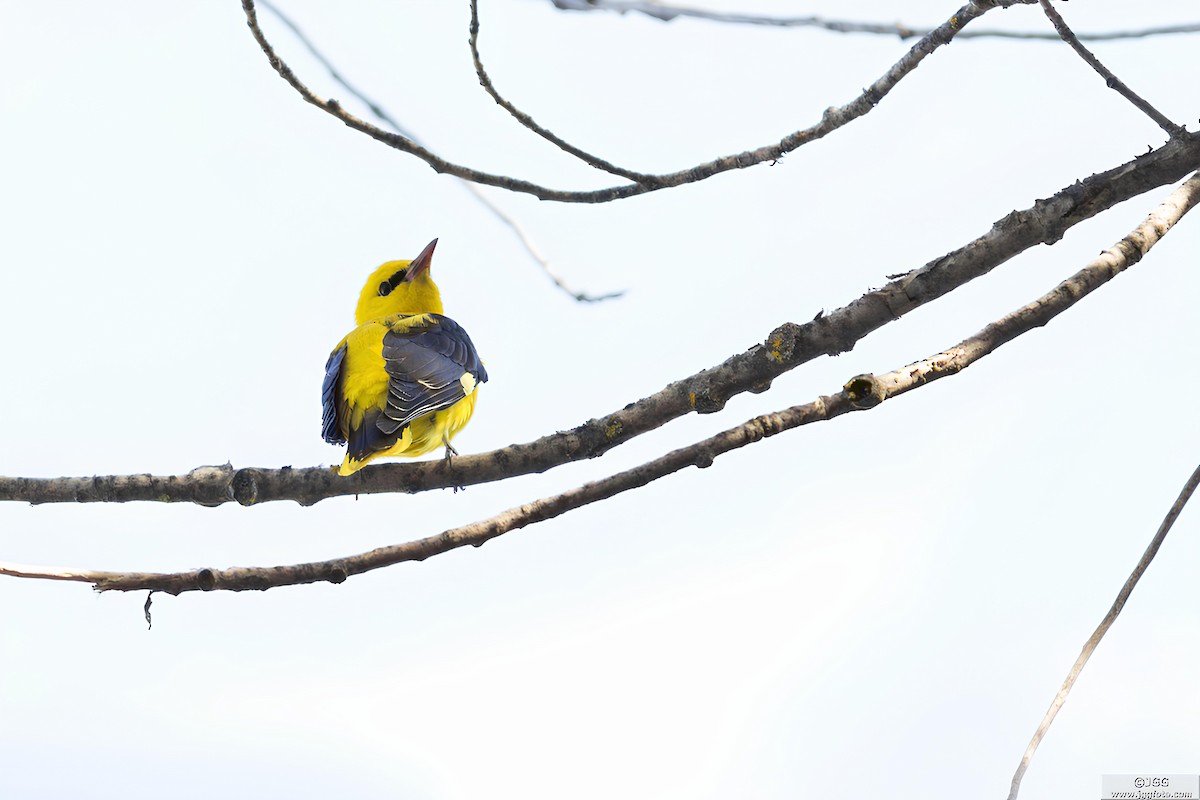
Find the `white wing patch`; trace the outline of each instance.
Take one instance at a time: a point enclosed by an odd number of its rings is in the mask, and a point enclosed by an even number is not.
[[[476,381],[473,375],[469,372],[464,372],[460,378],[460,382],[464,391],[464,396],[469,396],[476,389]]]

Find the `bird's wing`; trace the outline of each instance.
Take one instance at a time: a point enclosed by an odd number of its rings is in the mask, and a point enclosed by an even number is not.
[[[421,416],[449,408],[469,394],[477,384],[487,381],[487,373],[469,336],[463,328],[451,319],[434,313],[414,316],[400,316],[388,319],[388,332],[384,335],[382,353],[388,378],[388,393],[383,413],[376,421],[376,425],[384,435],[394,434]]]
[[[322,435],[327,443],[338,445],[347,443],[343,424],[339,426],[338,407],[340,403],[339,392],[343,364],[347,350],[347,344],[344,339],[332,353],[327,361],[322,388],[323,420]]]

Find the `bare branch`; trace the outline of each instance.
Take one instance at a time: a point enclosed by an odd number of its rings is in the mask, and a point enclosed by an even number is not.
[[[763,343],[712,368],[679,380],[650,396],[573,429],[490,452],[454,458],[449,468],[441,461],[372,465],[349,477],[340,477],[327,467],[268,469],[207,466],[179,476],[141,475],[45,479],[0,477],[0,501],[53,502],[188,502],[211,506],[233,501],[246,505],[288,499],[307,505],[332,496],[392,492],[408,493],[489,482],[548,470],[570,462],[594,457],[685,414],[718,412],[734,394],[766,391],[776,377],[821,355],[847,352],[862,338],[915,309],[988,272],[1032,246],[1057,242],[1072,226],[1145,191],[1171,183],[1200,167],[1200,134],[1188,134],[1116,168],[1092,176],[997,221],[986,234],[828,314],[801,325],[786,323],[771,332]]]
[[[1173,192],[1144,222],[1078,272],[1035,301],[1014,311],[947,351],[882,376],[861,376],[847,384],[847,388],[863,398],[885,399],[907,392],[939,378],[955,374],[1004,344],[1033,329],[1044,325],[1092,292],[1135,264],[1189,211],[1200,201],[1200,173],[1196,173]]]
[[[719,12],[649,1],[631,0],[551,0],[552,4],[563,11],[604,11],[622,14],[633,12],[666,22],[681,18],[694,18],[718,23],[775,27],[805,27],[840,33],[861,33],[894,36],[904,39],[928,35],[932,29],[905,25],[901,23],[878,23],[829,19],[817,16],[780,17],[729,12]],[[1106,41],[1147,38],[1157,36],[1200,32],[1200,23],[1183,24],[1117,31],[1076,34],[1079,39],[1085,41]],[[960,32],[956,38],[965,39],[998,38],[1022,40],[1059,41],[1059,35],[1040,31],[1031,32],[980,29]],[[1034,4],[1037,0],[1022,0],[1022,4]]]
[[[387,125],[396,133],[414,142],[418,141],[417,137],[405,128],[381,106],[348,81],[299,26],[270,0],[257,0],[258,3],[268,10],[287,27],[308,51],[310,55],[326,69],[332,79],[365,105],[372,114]]]
[[[901,59],[849,104],[827,109],[817,124],[789,135],[774,143],[749,151],[722,157],[676,172],[646,176],[639,182],[589,191],[570,191],[553,189],[524,180],[480,171],[447,161],[408,137],[381,129],[349,113],[335,100],[325,100],[316,96],[277,55],[258,24],[254,0],[242,0],[247,23],[274,70],[308,102],[340,120],[346,125],[398,150],[420,158],[436,171],[478,183],[530,194],[540,199],[562,202],[593,203],[607,202],[700,181],[725,172],[776,160],[806,144],[821,138],[866,114],[931,53],[954,38],[964,27],[996,5],[1007,5],[1034,0],[974,0],[961,8],[944,23],[914,44]]]
[[[588,303],[596,303],[624,296],[625,290],[620,290],[599,294],[590,294],[573,287],[560,275],[551,262],[521,225],[497,205],[484,195],[484,189],[476,184],[460,179],[460,184],[466,190],[477,197],[497,218],[514,232],[529,255],[556,286],[579,302]]]
[[[519,109],[498,93],[482,62],[478,47],[479,22],[477,4],[477,0],[470,0],[471,20],[469,30],[469,43],[474,65],[480,84],[494,101],[504,109],[523,126],[565,151],[593,167],[638,183],[654,183],[655,177],[616,166],[569,143],[534,121],[531,116]]]
[[[1059,36],[1073,48],[1079,56],[1104,78],[1108,87],[1118,92],[1149,117],[1172,137],[1186,132],[1182,126],[1177,125],[1134,92],[1099,61],[1097,57],[1082,44],[1048,0],[1039,0],[1041,7],[1054,26]]]
[[[475,184],[459,178],[462,186],[504,224],[514,232],[529,255],[542,269],[557,287],[580,302],[598,302],[623,296],[623,291],[592,295],[573,288],[555,271],[549,260],[541,251],[532,238],[517,221],[498,206]],[[261,5],[273,13],[284,25],[288,27],[314,58],[326,68],[331,78],[364,104],[372,114],[398,134],[419,144],[419,139],[405,128],[379,104],[350,83],[320,51],[300,27],[269,0],[257,0]]]
[[[1194,175],[1170,196],[1149,218],[1123,239],[1049,293],[993,323],[951,349],[882,375],[860,375],[847,382],[840,392],[772,414],[764,415],[636,467],[562,493],[512,508],[493,517],[426,538],[327,561],[266,568],[203,569],[181,573],[126,573],[37,568],[0,564],[0,574],[21,577],[90,582],[99,591],[151,590],[172,593],[219,590],[241,591],[326,581],[340,584],[350,576],[408,561],[417,561],[468,545],[477,547],[495,537],[642,486],[690,466],[706,468],[719,456],[787,430],[855,411],[869,410],[889,399],[959,372],[1013,339],[1046,323],[1140,260],[1175,223],[1200,200],[1200,175]]]
[[[1119,615],[1132,592],[1158,551],[1174,523],[1200,483],[1200,467],[1196,468],[1161,524],[1152,540],[1122,587],[1110,609],[1085,644],[1045,716],[1035,732],[1024,754],[1013,778],[1008,800],[1016,800],[1023,776],[1034,753],[1086,664],[1102,639]]]

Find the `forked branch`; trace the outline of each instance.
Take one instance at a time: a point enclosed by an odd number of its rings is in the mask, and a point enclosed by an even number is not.
[[[772,414],[765,415],[636,467],[551,497],[539,499],[478,522],[415,541],[384,547],[353,556],[297,565],[260,568],[203,569],[179,573],[125,573],[27,567],[0,563],[0,574],[20,577],[89,582],[99,591],[151,590],[171,593],[220,590],[241,591],[326,581],[340,584],[350,576],[408,561],[417,561],[464,546],[478,546],[495,537],[642,486],[690,466],[709,467],[718,456],[796,427],[875,407],[890,398],[921,387],[940,378],[955,375],[1004,344],[1047,322],[1140,260],[1200,199],[1200,175],[1194,175],[1172,194],[1136,229],[1049,293],[998,320],[951,349],[882,375],[862,375],[849,380],[840,392]]]
[[[816,124],[788,135],[776,142],[745,152],[724,156],[675,172],[651,175],[638,173],[639,179],[632,183],[595,190],[562,190],[507,176],[480,171],[445,159],[406,136],[382,129],[349,113],[336,100],[320,98],[310,90],[277,54],[260,27],[253,0],[241,0],[248,25],[272,67],[304,100],[338,119],[348,126],[398,150],[418,157],[436,171],[481,184],[529,194],[543,200],[578,203],[602,203],[701,181],[722,173],[776,160],[806,144],[821,138],[868,113],[930,54],[953,39],[967,25],[994,6],[1034,0],[976,0],[963,6],[944,23],[916,42],[897,63],[852,101],[842,106],[828,108]]]
[[[1039,0],[1041,7],[1054,26],[1060,38],[1072,47],[1085,62],[1104,79],[1108,87],[1118,92],[1137,108],[1148,116],[1172,137],[1184,134],[1186,130],[1172,121],[1132,90],[1101,62],[1089,49],[1084,46],[1051,4],[1049,0]]]
[[[624,294],[620,291],[597,294],[586,293],[573,287],[554,268],[550,261],[519,222],[487,196],[482,188],[472,182],[460,179],[460,185],[515,234],[527,253],[558,288],[579,302],[592,303],[618,298]],[[268,0],[258,0],[259,4],[270,11],[288,28],[315,59],[325,67],[331,78],[366,106],[375,117],[399,135],[406,137],[419,144],[419,139],[405,128],[379,103],[368,96],[349,81],[317,47],[311,39],[289,16]]]
[[[531,116],[518,108],[499,93],[484,66],[478,47],[478,38],[480,27],[478,13],[478,0],[470,0],[470,12],[469,45],[476,73],[481,85],[491,98],[523,126],[550,142],[559,148],[595,168],[640,183],[654,183],[655,176],[637,172],[620,167],[571,144],[549,130],[536,123]]]
[[[1143,192],[1175,181],[1200,167],[1200,133],[1171,140],[1158,150],[1075,184],[997,221],[988,232],[963,246],[869,292],[849,304],[804,324],[785,323],[770,333],[764,343],[727,359],[724,363],[675,382],[656,393],[575,428],[491,452],[455,458],[448,470],[441,461],[374,465],[344,479],[325,467],[286,469],[204,467],[182,476],[140,475],[44,479],[0,477],[0,500],[34,502],[96,502],[165,501],[217,505],[233,501],[248,505],[281,499],[311,504],[332,496],[390,492],[408,493],[482,483],[546,471],[562,464],[594,457],[685,414],[719,411],[737,393],[765,391],[776,377],[823,354],[837,354],[851,349],[859,340],[913,310],[948,293],[1040,243],[1054,244],[1074,225]]]

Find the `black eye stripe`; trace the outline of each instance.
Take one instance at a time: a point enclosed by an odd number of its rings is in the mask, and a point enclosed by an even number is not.
[[[403,268],[394,273],[388,280],[381,283],[378,290],[379,296],[388,296],[399,284],[403,283],[407,275],[407,268]]]

